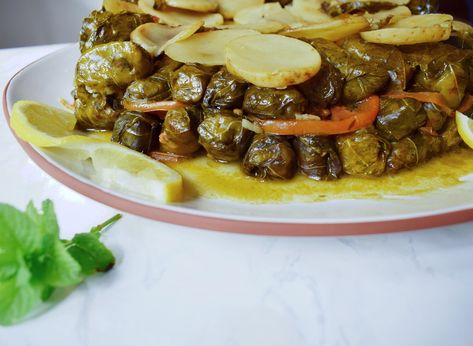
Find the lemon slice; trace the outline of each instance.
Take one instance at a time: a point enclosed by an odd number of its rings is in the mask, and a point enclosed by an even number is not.
[[[14,105],[10,122],[12,128],[21,139],[40,147],[62,164],[76,173],[87,177],[102,186],[120,192],[133,195],[160,202],[176,202],[182,200],[183,192],[183,183],[181,175],[161,162],[154,160],[143,154],[136,152],[118,144],[107,141],[107,136],[89,136],[85,133],[73,129],[76,122],[74,114],[43,104],[30,101],[19,101]]]
[[[20,138],[34,145],[42,147],[53,147],[63,145],[69,142],[82,141],[87,141],[90,139],[74,129],[76,122],[74,114],[63,110],[32,101],[19,101],[14,104],[10,121],[11,127]]]
[[[458,111],[456,113],[456,122],[458,130],[459,133],[462,139],[469,147],[473,149],[473,119],[470,118],[462,113]]]
[[[46,150],[67,167],[75,172],[85,176],[102,186],[113,190],[155,201],[168,203],[181,201],[183,197],[183,182],[180,174],[164,164],[138,152],[129,149],[119,144],[97,140],[80,143],[76,142],[70,142],[60,147]]]

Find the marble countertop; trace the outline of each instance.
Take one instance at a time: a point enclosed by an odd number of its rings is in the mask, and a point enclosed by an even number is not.
[[[124,346],[137,345],[274,346],[335,345],[342,346],[393,345],[435,346],[439,345],[472,346],[473,340],[473,223],[408,233],[353,237],[299,238],[248,236],[193,229],[156,222],[129,215],[125,217],[103,237],[117,257],[117,266],[109,273],[92,277],[40,316],[10,328],[0,328],[0,346],[89,346],[102,345]],[[13,138],[5,121],[0,121],[0,201],[23,208],[32,197],[37,203],[48,197],[55,202],[64,237],[85,230],[117,211],[80,195],[50,178],[31,162]],[[0,84],[2,89],[8,79],[22,66],[62,46],[56,45],[0,50]]]

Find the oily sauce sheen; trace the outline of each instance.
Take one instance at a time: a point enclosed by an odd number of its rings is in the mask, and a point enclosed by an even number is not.
[[[338,181],[315,181],[300,175],[289,181],[262,181],[247,176],[241,171],[238,163],[232,164],[223,164],[215,162],[205,156],[169,165],[184,176],[186,197],[188,200],[198,197],[213,199],[227,199],[255,203],[316,202],[339,199],[380,199],[391,196],[403,196],[414,195],[461,184],[461,178],[473,172],[473,150],[464,148],[459,148],[434,159],[411,170],[405,170],[396,174],[370,178],[344,176]]]

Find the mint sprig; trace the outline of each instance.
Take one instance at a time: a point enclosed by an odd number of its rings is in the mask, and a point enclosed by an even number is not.
[[[65,241],[59,239],[59,228],[53,204],[49,199],[42,203],[41,212],[30,202],[24,212],[17,209],[7,204],[0,204],[0,325],[10,325],[19,321],[43,302],[48,299],[55,289],[77,285],[89,276],[99,271],[102,272],[110,270],[115,264],[115,258],[110,250],[99,240],[103,230],[120,219],[122,215],[117,215],[100,225],[93,227],[89,233],[76,234],[72,240]]]

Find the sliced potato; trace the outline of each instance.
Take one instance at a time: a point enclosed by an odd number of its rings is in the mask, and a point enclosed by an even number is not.
[[[389,20],[389,24],[393,24],[404,18],[411,16],[412,14],[410,10],[407,6],[398,6],[394,8],[389,10],[383,10],[373,13],[365,13],[364,15],[370,23],[371,27],[375,27],[378,28],[382,25]]]
[[[443,27],[439,25],[431,27],[403,28],[386,28],[378,30],[363,32],[359,35],[366,41],[374,43],[397,45],[409,45],[421,43],[438,42],[446,40],[450,37],[451,31],[451,27]]]
[[[197,63],[212,66],[225,65],[225,47],[227,43],[243,36],[253,35],[251,36],[259,35],[259,32],[252,30],[218,30],[216,31],[212,31],[194,34],[194,35],[185,40],[171,44],[165,49],[165,54],[177,61],[184,63]]]
[[[235,23],[239,24],[243,24],[256,23],[262,21],[272,21],[287,25],[297,23],[298,19],[292,15],[289,11],[283,8],[278,1],[273,3],[267,3],[262,5],[245,8],[239,11],[235,14],[234,19]]]
[[[103,6],[107,11],[117,14],[115,13],[125,12],[142,13],[142,12],[138,5],[136,4],[121,0],[104,0],[103,2]]]
[[[452,30],[456,32],[471,33],[473,33],[473,28],[470,24],[463,22],[455,20],[452,23]]]
[[[388,2],[394,4],[398,6],[403,5],[407,5],[412,0],[344,0],[341,2],[353,2],[357,1],[362,2],[379,2],[383,3]]]
[[[189,25],[175,27],[154,23],[147,23],[136,28],[131,34],[131,41],[137,44],[154,56],[159,56],[165,49],[170,44],[184,40],[191,36],[201,28],[204,22],[196,22],[196,23]]]
[[[282,88],[292,85],[299,84],[313,77],[320,70],[321,58],[318,52],[309,44],[299,40],[279,35],[269,34],[261,34],[241,37],[230,42],[227,46],[225,52],[226,67],[232,73],[257,86],[263,87]]]
[[[220,13],[227,19],[232,19],[238,11],[249,7],[256,6],[264,4],[265,0],[218,0]]]
[[[272,33],[276,33],[284,29],[286,27],[282,24],[277,22],[271,21],[258,21],[258,22],[246,24],[237,24],[233,22],[229,22],[226,24],[218,26],[217,29],[240,29],[238,30],[247,29],[254,30],[263,33],[267,34]]]
[[[310,39],[321,38],[333,41],[336,41],[360,32],[369,27],[369,23],[367,19],[362,16],[350,16],[333,20],[330,22],[318,24],[314,24],[291,28],[281,32],[282,35],[300,38]]]
[[[172,26],[186,25],[193,24],[197,22],[204,22],[204,27],[211,28],[223,24],[224,20],[222,15],[218,13],[200,13],[175,9],[156,10],[154,8],[155,0],[139,0],[138,5],[143,12],[154,16],[158,18],[160,23]]]
[[[451,26],[453,19],[452,15],[444,14],[427,14],[425,15],[413,15],[399,20],[395,23],[389,25],[390,28],[409,28],[428,27],[432,27],[437,25],[442,26]]]
[[[458,32],[460,32],[473,33],[473,27],[470,25],[466,23],[459,21],[454,20],[452,23],[452,27],[453,31]]]
[[[292,4],[285,7],[293,16],[305,22],[312,23],[323,23],[331,21],[332,17],[327,14],[321,9],[321,5],[324,0],[293,0]]]
[[[169,6],[176,8],[194,11],[199,12],[208,12],[215,11],[218,7],[218,0],[167,0],[164,2]]]

